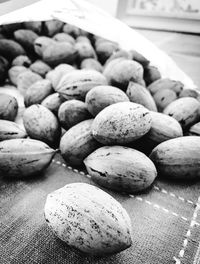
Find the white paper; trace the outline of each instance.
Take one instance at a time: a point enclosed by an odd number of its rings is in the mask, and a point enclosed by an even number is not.
[[[167,77],[172,79],[181,81],[188,88],[197,88],[193,82],[175,63],[171,58],[143,36],[135,31],[119,20],[106,13],[106,12],[84,0],[41,0],[31,5],[4,15],[0,17],[0,24],[3,24],[17,22],[29,21],[48,20],[53,18],[61,20],[67,23],[72,24],[89,32],[119,43],[122,48],[127,50],[134,49],[142,54],[151,61],[151,64],[157,66],[159,69],[163,78]]]

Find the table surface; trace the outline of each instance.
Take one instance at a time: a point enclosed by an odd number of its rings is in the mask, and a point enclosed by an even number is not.
[[[198,198],[200,187],[200,182],[183,183],[169,182],[161,179],[157,179],[153,186],[148,191],[132,196],[120,194],[106,190],[108,192],[121,203],[128,212],[132,221],[133,237],[133,243],[130,248],[118,254],[101,258],[97,258],[85,255],[69,247],[54,236],[50,229],[48,228],[44,218],[44,206],[47,194],[69,183],[76,182],[84,182],[93,184],[90,178],[82,172],[75,170],[67,166],[59,155],[56,155],[52,163],[45,173],[28,180],[10,180],[0,177],[0,263],[21,264],[30,264],[34,263],[39,264],[47,263],[52,264],[75,264],[79,263],[92,264],[105,264],[109,263],[114,264],[169,264],[174,263],[179,264],[200,263],[195,261],[198,259],[198,252],[200,233],[200,218]]]
[[[38,0],[0,0],[0,15],[3,15],[16,10],[34,3],[35,2],[40,1]]]
[[[126,208],[132,220],[133,236],[133,243],[130,248],[118,254],[101,258],[97,258],[85,255],[69,247],[56,238],[46,224],[44,219],[43,210],[47,194],[54,190],[72,182],[84,182],[93,184],[88,176],[67,166],[59,155],[57,154],[50,166],[43,175],[27,180],[10,180],[0,177],[0,263],[19,264],[42,264],[46,263],[51,264],[74,264],[80,263],[88,264],[92,263],[101,264],[105,264],[109,263],[114,264],[169,264],[173,263],[180,264],[198,264],[200,253],[199,245],[200,239],[200,205],[198,200],[200,191],[200,181],[182,183],[163,180],[162,178],[158,178],[152,187],[146,192],[132,196],[124,195],[108,191],[112,195]],[[200,76],[198,73],[200,64],[199,55],[200,54],[199,45],[200,37],[187,35],[162,32],[140,31],[144,35],[168,53],[177,63],[195,82],[200,88]]]

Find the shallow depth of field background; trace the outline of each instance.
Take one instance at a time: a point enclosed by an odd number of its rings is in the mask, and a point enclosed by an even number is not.
[[[103,9],[112,15],[119,18],[134,28],[171,56],[182,70],[190,76],[198,87],[200,87],[200,73],[199,75],[200,64],[200,1],[196,0],[117,0],[111,0],[107,1],[95,0],[87,0]]]

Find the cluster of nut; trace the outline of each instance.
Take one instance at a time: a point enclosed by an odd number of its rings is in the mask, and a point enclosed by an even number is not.
[[[198,134],[200,117],[199,110],[199,96],[196,90],[184,89],[182,82],[162,78],[157,68],[151,66],[149,61],[135,50],[127,51],[121,49],[118,44],[86,32],[76,27],[57,20],[40,22],[29,22],[4,25],[0,27],[0,80],[2,84],[9,82],[16,87],[23,96],[26,108],[23,115],[24,131],[9,123],[6,131],[1,132],[1,140],[24,137],[28,136],[33,139],[42,141],[54,148],[60,148],[62,156],[71,166],[82,166],[85,158],[101,146],[109,146],[112,150],[112,145],[117,145],[121,148],[127,147],[136,149],[149,155],[154,148],[164,141],[190,134]],[[0,118],[14,121],[17,114],[18,105],[14,97],[1,93]],[[88,159],[84,162],[90,174],[94,174],[87,165]],[[148,187],[155,177],[155,172],[154,176],[147,186],[143,186],[142,189]],[[127,190],[121,186],[121,191]],[[5,121],[1,127],[5,126]],[[16,133],[11,133],[12,129]]]
[[[69,164],[76,167],[85,166],[92,179],[101,186],[120,192],[134,193],[148,188],[154,181],[157,175],[177,179],[191,179],[200,177],[200,105],[198,91],[184,88],[181,82],[161,77],[158,69],[150,64],[146,58],[134,50],[128,51],[122,50],[118,44],[86,32],[74,26],[55,20],[41,22],[28,22],[20,24],[5,25],[0,28],[0,84],[11,83],[24,97],[25,109],[23,115],[24,130],[14,122],[19,108],[15,97],[0,93],[0,142],[0,171],[4,176],[19,177],[26,177],[42,171],[49,165],[55,153],[55,149],[59,148],[64,160]],[[97,194],[108,202],[113,202],[113,208],[105,208],[105,203],[100,205],[105,209],[99,210],[100,201],[89,196],[90,191],[95,192],[91,187],[79,185],[73,185],[57,191],[48,198],[45,213],[50,226],[58,236],[69,244],[77,247],[85,252],[100,254],[105,250],[109,253],[114,253],[126,248],[131,245],[130,230],[130,220],[122,208],[109,197],[96,190]],[[80,238],[80,232],[75,229],[67,211],[68,215],[62,215],[63,222],[57,223],[61,218],[63,204],[68,204],[68,208],[77,210],[76,220],[84,234],[88,234],[90,238]],[[81,201],[85,199],[86,194],[89,207],[94,209],[96,221],[100,221],[102,211],[106,216],[105,226],[101,230],[101,226],[95,222],[96,226],[100,226],[97,234],[89,213]],[[90,228],[80,225],[80,216],[84,210],[84,216]],[[57,203],[57,208],[51,206],[51,199],[56,203],[58,195],[62,204]],[[64,233],[67,227],[70,231],[65,237]],[[91,245],[93,238],[99,243]],[[80,199],[78,204],[76,199],[78,194]],[[108,216],[108,212],[113,213],[113,217]],[[74,233],[78,234],[74,243]],[[102,231],[108,230],[107,235]],[[114,225],[110,230],[110,223]],[[108,235],[114,239],[109,240]]]

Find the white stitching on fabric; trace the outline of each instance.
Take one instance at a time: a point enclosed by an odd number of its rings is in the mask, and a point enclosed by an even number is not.
[[[178,217],[185,221],[189,221],[190,220],[185,217],[180,215],[175,212],[169,210],[157,204],[153,203],[150,201],[134,195],[130,195],[128,196],[136,199],[136,200],[147,203],[147,204],[152,205],[152,206],[165,212],[165,213],[169,213],[173,215],[174,216]],[[52,162],[60,166],[62,166],[74,171],[76,173],[78,173],[87,177],[87,178],[91,178],[91,176],[83,171],[80,171],[69,166],[59,161],[57,161],[54,159],[53,158]],[[174,194],[167,192],[167,191],[156,186],[154,186],[154,189],[158,190],[166,194],[168,193],[169,194],[172,196],[173,195],[178,198],[179,196],[177,196]],[[200,225],[199,223],[194,220],[194,221],[191,222],[192,226],[195,225]],[[184,199],[184,201],[188,201],[187,200],[181,197],[180,198]],[[194,204],[196,203],[191,202]]]
[[[199,264],[200,262],[200,242],[196,253],[195,256],[193,264]]]
[[[169,192],[166,190],[157,186],[153,186],[154,189],[167,195],[171,195],[170,196],[178,199],[182,201],[183,202],[185,202],[193,205],[196,206],[196,202],[195,204],[193,201],[186,199],[183,197],[177,195],[171,192]]]
[[[54,160],[52,161],[59,165],[63,164],[59,161],[56,161]]]
[[[178,216],[178,214],[173,212],[171,213],[175,216]]]
[[[181,264],[181,260],[184,256],[186,247],[187,247],[189,238],[190,238],[192,229],[193,228],[196,223],[197,225],[196,219],[198,215],[198,211],[200,210],[200,198],[199,196],[197,203],[197,204],[192,217],[189,228],[185,236],[185,239],[184,239],[182,247],[178,255],[178,257],[177,259],[174,255],[173,259],[174,259],[176,264]],[[198,254],[199,249],[198,249],[196,254],[197,256],[197,258],[195,257],[196,260],[198,258],[199,252]],[[195,261],[194,259],[194,264],[195,262]]]
[[[193,201],[186,199],[171,192],[169,192],[166,190],[157,186],[153,186],[153,190],[154,189],[167,195],[171,195],[170,196],[178,199],[182,201],[183,202],[185,202],[193,205],[196,206],[196,202],[195,204]],[[53,158],[52,162],[57,164],[58,165],[63,165],[61,166],[66,167],[71,170],[72,170],[77,173],[81,173],[79,174],[84,175],[89,178],[90,178],[92,177],[88,174],[82,171],[78,171],[78,170],[73,168],[70,166],[66,165],[66,164],[59,161],[57,161],[54,159]]]
[[[175,262],[175,264],[181,264],[180,259],[179,259],[175,257],[173,257],[173,259]]]
[[[133,195],[129,195],[129,197],[134,198],[139,201],[147,203],[147,204],[152,206],[157,209],[159,209],[165,212],[165,213],[169,213],[172,214],[172,215],[177,217],[180,218],[185,221],[189,221],[189,219],[176,213],[176,212],[171,211],[155,203],[152,203],[152,202],[141,197],[140,197]],[[199,223],[194,220],[193,223],[194,221],[194,225],[200,225]]]
[[[78,173],[87,177],[87,178],[91,178],[91,176],[83,171],[80,171],[71,167],[71,166],[66,165],[66,164],[61,162],[54,159],[52,159],[52,162],[60,166],[62,166],[69,169],[70,170],[72,170],[76,173]]]

